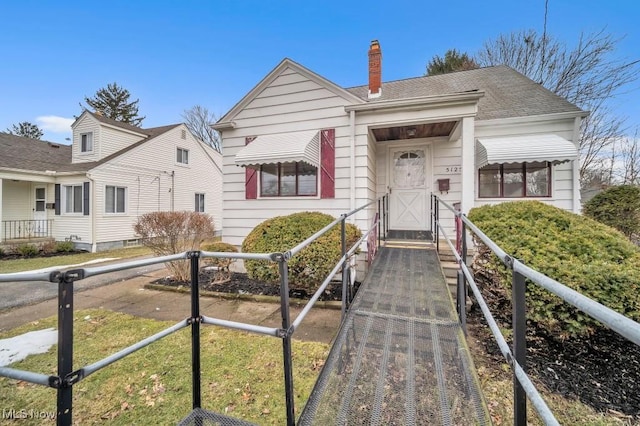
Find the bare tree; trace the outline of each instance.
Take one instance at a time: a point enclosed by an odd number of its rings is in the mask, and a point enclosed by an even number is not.
[[[482,67],[503,64],[513,68],[583,109],[591,112],[590,116],[582,122],[580,145],[581,157],[580,177],[583,182],[599,164],[599,160],[615,140],[620,138],[624,132],[624,120],[613,115],[609,107],[612,98],[623,92],[628,85],[637,79],[639,60],[626,60],[616,59],[613,55],[620,40],[602,30],[594,33],[581,35],[575,47],[567,48],[565,44],[545,34],[541,36],[534,30],[527,30],[500,36],[494,40],[487,41],[475,58]]]
[[[632,138],[626,138],[622,143],[621,151],[622,161],[622,184],[629,185],[640,185],[640,141],[637,128]]]
[[[196,137],[209,145],[218,152],[221,152],[221,139],[219,133],[210,127],[217,121],[217,116],[206,108],[199,105],[195,105],[191,109],[185,110],[182,116],[185,121],[185,124]]]

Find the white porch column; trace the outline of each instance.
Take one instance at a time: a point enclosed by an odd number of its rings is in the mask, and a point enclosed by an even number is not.
[[[475,140],[474,117],[462,117],[461,144],[462,157],[461,166],[462,170],[461,181],[461,209],[463,213],[467,214],[474,204],[475,184],[475,178],[476,174],[475,165]]]

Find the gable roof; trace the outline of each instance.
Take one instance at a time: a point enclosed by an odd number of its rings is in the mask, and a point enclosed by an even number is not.
[[[98,161],[88,162],[69,164],[57,170],[58,171],[88,171],[96,167],[108,162],[117,157],[136,148],[137,147],[166,132],[181,125],[182,124],[175,124],[146,129],[137,128],[149,136],[140,140]]]
[[[518,72],[507,66],[495,66],[471,70],[454,72],[440,75],[419,77],[386,82],[382,83],[382,94],[379,98],[368,99],[368,86],[364,85],[345,89],[368,103],[374,103],[383,101],[407,99],[425,96],[431,96],[476,91],[483,91],[484,95],[479,101],[477,119],[482,120],[539,115],[567,112],[581,112],[581,109]]]
[[[286,57],[250,91],[223,116],[215,124],[221,124],[229,122],[248,104],[253,100],[281,74],[285,69],[289,68],[346,100],[352,103],[363,103],[362,99],[327,79]]]
[[[0,168],[5,168],[27,170],[43,172],[49,170],[55,171],[64,166],[71,164],[72,153],[71,146],[45,141],[28,138],[0,132]]]

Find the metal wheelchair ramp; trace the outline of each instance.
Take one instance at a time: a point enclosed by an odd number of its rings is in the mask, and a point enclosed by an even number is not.
[[[299,420],[299,424],[325,425],[329,424],[406,425],[431,425],[491,424],[490,419],[482,397],[477,378],[454,306],[443,276],[435,249],[403,249],[386,247],[381,249],[367,277],[361,286],[349,310],[319,378]]]

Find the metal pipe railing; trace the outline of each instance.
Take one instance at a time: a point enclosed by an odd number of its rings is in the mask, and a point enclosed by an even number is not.
[[[432,194],[432,205],[436,206],[436,211],[432,212],[436,232],[440,231],[454,254],[468,285],[471,289],[493,335],[503,355],[512,367],[514,376],[514,423],[520,425],[526,424],[526,400],[524,396],[528,397],[545,424],[558,424],[555,418],[526,373],[526,317],[525,300],[526,278],[562,299],[634,343],[640,346],[640,324],[547,276],[527,266],[507,253],[485,234],[463,214]],[[512,294],[514,336],[513,334],[514,347],[511,351],[480,292],[476,284],[472,273],[466,264],[466,250],[467,228],[489,248],[513,273]],[[438,210],[440,203],[454,213],[455,217],[460,219],[462,224],[462,251],[458,254],[439,220]],[[458,308],[464,310],[459,297]],[[466,286],[462,291],[466,292]]]
[[[349,278],[347,261],[370,235],[378,234],[378,245],[381,238],[386,238],[388,223],[388,196],[385,195],[341,216],[328,225],[288,251],[281,253],[239,253],[192,251],[100,266],[43,272],[26,272],[10,274],[0,274],[0,282],[47,281],[58,284],[58,303],[60,307],[58,317],[58,375],[54,376],[2,367],[0,371],[0,376],[8,377],[57,388],[57,425],[68,425],[72,424],[72,390],[73,384],[146,346],[190,325],[192,334],[192,388],[194,409],[200,407],[200,324],[214,325],[282,338],[283,342],[283,351],[285,394],[287,409],[287,424],[294,425],[295,421],[291,337],[339,270],[343,269],[343,288]],[[191,317],[100,360],[73,372],[73,295],[75,282],[92,276],[161,263],[170,262],[189,259],[191,271]],[[281,280],[280,289],[282,328],[273,328],[213,318],[200,314],[198,283],[199,261],[200,257],[271,261],[278,262]],[[287,261],[338,224],[341,223],[341,257],[293,323],[290,317],[288,272]],[[346,219],[369,206],[378,206],[378,216],[373,224],[353,246],[346,248]],[[344,309],[348,308],[351,294],[343,290]]]

